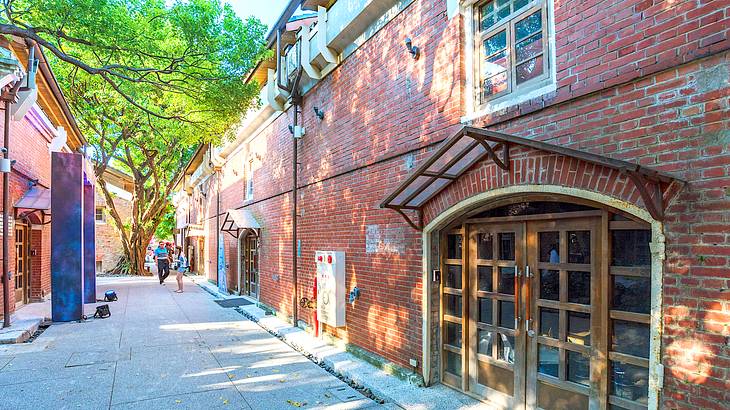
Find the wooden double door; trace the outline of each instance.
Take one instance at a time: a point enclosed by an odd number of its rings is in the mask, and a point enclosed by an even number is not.
[[[599,333],[604,310],[600,290],[601,275],[600,217],[530,220],[501,223],[467,223],[446,238],[443,292],[444,302],[444,349],[445,359],[443,381],[487,400],[499,407],[513,409],[587,409],[590,402],[605,404],[607,369],[600,352],[605,350],[606,337],[591,337]]]

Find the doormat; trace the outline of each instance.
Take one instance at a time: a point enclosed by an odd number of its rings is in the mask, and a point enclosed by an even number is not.
[[[248,305],[254,304],[245,298],[229,298],[231,299],[214,300],[216,303],[225,308],[230,308]]]

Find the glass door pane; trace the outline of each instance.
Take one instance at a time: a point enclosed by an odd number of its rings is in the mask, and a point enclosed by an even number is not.
[[[526,408],[557,409],[587,409],[591,402],[598,403],[595,386],[600,382],[591,378],[606,370],[597,370],[604,367],[595,351],[600,341],[591,331],[599,326],[600,317],[595,317],[596,308],[601,308],[600,292],[596,290],[600,283],[600,258],[598,250],[600,218],[585,218],[530,222],[527,226],[527,261],[530,271],[527,295],[529,307],[528,321],[526,387],[527,391]]]
[[[469,370],[469,390],[496,403],[501,403],[508,408],[521,407],[520,403],[524,400],[524,347],[523,334],[520,330],[520,290],[516,274],[524,263],[523,259],[524,237],[521,222],[506,224],[480,224],[468,225],[469,242],[468,246],[469,292],[469,325],[470,329]]]

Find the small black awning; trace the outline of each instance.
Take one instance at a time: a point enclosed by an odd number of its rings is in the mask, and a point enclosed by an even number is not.
[[[250,210],[244,209],[229,209],[226,213],[225,217],[221,226],[221,231],[226,232],[237,238],[239,237],[241,231],[249,230],[253,230],[257,235],[261,227]]]
[[[614,169],[627,176],[635,185],[649,213],[657,220],[663,220],[666,202],[663,198],[662,187],[667,187],[674,182],[684,186],[684,182],[670,175],[636,164],[540,141],[468,126],[464,126],[454,135],[443,141],[438,149],[391,193],[380,205],[381,208],[390,208],[401,214],[412,227],[419,230],[423,228],[421,220],[417,224],[403,212],[406,210],[414,210],[421,214],[421,209],[426,203],[477,163],[487,157],[503,170],[510,170],[510,147],[525,147],[574,158],[590,163]]]

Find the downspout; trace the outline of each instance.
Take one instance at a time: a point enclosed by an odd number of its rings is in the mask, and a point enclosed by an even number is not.
[[[297,278],[298,270],[298,262],[297,219],[297,199],[298,189],[297,185],[298,173],[298,143],[297,138],[293,138],[292,173],[293,182],[292,183],[292,228],[292,267],[293,297],[292,303],[293,311],[293,325],[297,328],[298,308],[298,282]],[[293,126],[295,130],[298,124],[299,98],[295,90],[293,102],[294,113],[293,116]]]
[[[3,292],[3,328],[10,326],[10,295],[9,249],[9,244],[10,236],[9,229],[10,205],[9,180],[12,164],[8,164],[6,172],[3,172],[3,232],[2,244],[3,252],[2,272]],[[4,102],[4,131],[3,140],[4,142],[2,151],[4,164],[9,161],[9,142],[11,118],[10,107],[21,84],[19,79],[9,91],[4,94],[2,99]]]

